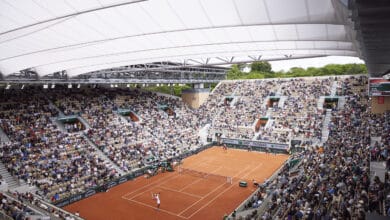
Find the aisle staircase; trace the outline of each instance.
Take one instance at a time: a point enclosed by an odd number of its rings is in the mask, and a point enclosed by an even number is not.
[[[200,141],[202,145],[206,145],[207,143],[207,141],[208,131],[211,125],[210,124],[206,124],[205,126],[200,129],[198,134],[200,138]]]
[[[52,108],[56,109],[58,111],[59,115],[57,116],[62,117],[66,116],[65,115],[51,100],[47,98],[46,100],[49,102],[49,106]]]
[[[281,96],[282,92],[282,86],[279,86],[275,94],[275,96]]]
[[[100,150],[98,146],[87,136],[83,134],[84,137],[91,146],[95,148],[95,152],[97,153],[98,157],[102,159],[108,163],[110,168],[114,168],[119,174],[124,175],[125,173],[120,167],[115,164],[112,160],[108,158],[106,154]]]
[[[239,96],[235,96],[231,102],[230,103],[230,107],[234,107],[237,102],[238,101],[240,97]]]
[[[322,110],[323,108],[323,107],[325,100],[325,96],[320,96],[317,102],[317,109]]]
[[[64,123],[59,122],[57,119],[57,117],[52,117],[50,118],[52,122],[52,123],[56,125],[59,130],[66,133],[67,132],[63,124]]]
[[[266,113],[266,117],[270,118],[271,117],[273,112],[273,108],[268,108]]]
[[[345,103],[346,101],[344,96],[340,96],[342,97],[339,97],[338,101],[338,105],[337,105],[339,110],[340,110],[344,109]]]
[[[278,102],[278,106],[279,108],[283,108],[285,101],[287,100],[287,96],[281,96]]]
[[[378,137],[370,137],[370,145],[373,146],[374,146],[376,142],[380,143],[382,138],[380,136]]]
[[[331,92],[330,96],[335,97],[333,96],[337,96],[336,95],[338,84],[338,82],[336,81],[334,81],[331,88]]]
[[[326,113],[323,124],[322,132],[322,136],[321,141],[322,143],[326,142],[329,136],[329,126],[331,118],[331,113],[332,113],[331,109],[327,109],[326,112]]]
[[[0,163],[0,174],[2,177],[3,181],[7,182],[6,183],[6,188],[5,190],[11,190],[21,186],[23,184],[19,183],[18,179],[12,176],[7,170],[6,166],[2,163]],[[5,189],[1,188],[2,189],[4,190]]]
[[[5,133],[1,127],[0,128],[0,142],[2,143],[6,143],[10,142],[9,138],[8,137],[6,133],[5,135]]]
[[[77,119],[84,125],[86,130],[90,129],[91,127],[89,123],[84,118],[80,116],[78,116]]]

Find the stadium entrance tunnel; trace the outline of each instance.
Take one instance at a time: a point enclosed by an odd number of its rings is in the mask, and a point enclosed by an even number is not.
[[[272,107],[277,106],[280,100],[280,97],[274,96],[273,97],[269,97],[267,104],[267,108],[274,108]]]
[[[229,106],[232,101],[233,101],[234,97],[232,96],[227,96],[226,98],[225,96],[224,102],[225,106]]]
[[[86,126],[79,120],[77,116],[70,116],[68,117],[58,118],[57,121],[63,128],[66,132],[71,133],[82,131],[86,129]]]
[[[159,105],[158,104],[158,108],[166,113],[167,113],[168,116],[172,116],[176,117],[176,114],[172,108],[167,105],[163,104]]]
[[[259,131],[261,127],[265,127],[269,119],[268,117],[260,117],[257,122],[255,127],[255,131],[257,132]]]
[[[326,97],[324,101],[323,108],[325,109],[329,109],[336,110],[338,107],[339,98],[337,97]]]
[[[118,114],[119,114],[127,119],[128,119],[133,122],[139,122],[140,120],[139,116],[132,111],[130,110],[118,110]]]

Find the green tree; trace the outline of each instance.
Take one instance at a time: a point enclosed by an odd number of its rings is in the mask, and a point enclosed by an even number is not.
[[[256,61],[251,64],[251,72],[255,71],[257,72],[261,72],[268,73],[272,72],[272,68],[271,64],[267,61]]]
[[[227,74],[227,79],[233,80],[236,79],[240,79],[242,78],[244,74],[243,73],[239,68],[237,64],[233,64]]]
[[[238,65],[232,65],[232,67],[228,73],[227,79],[251,79],[274,78],[299,77],[312,76],[342,75],[367,74],[367,70],[365,64],[329,64],[323,67],[318,68],[312,67],[305,69],[298,67],[292,67],[288,72],[281,71],[275,72],[271,71],[272,68],[268,61],[269,67],[264,68],[265,65],[259,63],[262,62],[255,62],[251,64],[252,69],[249,73],[245,73],[241,71]]]
[[[241,64],[237,64],[237,68],[238,67],[240,71],[244,71],[245,68],[248,67],[248,64],[244,63],[239,63]]]
[[[290,73],[292,77],[294,77],[305,76],[306,74],[306,73],[305,69],[304,69],[300,67],[292,67],[289,71],[289,75]]]

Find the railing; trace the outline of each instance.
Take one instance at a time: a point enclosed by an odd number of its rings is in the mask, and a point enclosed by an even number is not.
[[[28,201],[25,203],[14,197],[14,196],[11,192],[7,191],[8,192],[3,192],[2,195],[7,198],[7,200],[15,202],[24,206],[25,205],[29,208],[24,210],[23,209],[23,214],[20,215],[24,216],[29,218],[27,219],[33,219],[31,220],[38,219],[46,220],[50,219],[49,214],[32,204]],[[27,200],[22,199],[25,201]]]
[[[101,185],[87,189],[85,192],[73,195],[64,199],[57,201],[53,202],[54,205],[58,207],[63,207],[70,204],[91,196],[99,192],[103,192],[113,187],[133,179],[140,176],[144,175],[145,171],[146,171],[152,167],[151,165],[136,170],[127,174],[111,180]],[[209,148],[214,145],[214,143],[210,143],[210,144],[205,145],[194,150],[185,152],[180,155],[176,157],[169,158],[167,159],[174,160],[181,160],[192,155],[199,153],[199,152]]]
[[[260,189],[258,189],[253,193],[243,202],[240,205],[236,210],[239,211],[241,210],[243,212],[238,212],[236,213],[236,217],[240,217],[240,216],[244,217],[249,213],[254,212],[252,211],[257,210],[257,213],[260,214],[264,212],[266,208],[268,208],[271,196],[268,196],[272,194],[272,192],[269,192],[267,196],[263,199],[262,203],[259,208],[251,209],[247,210],[243,210],[242,209],[248,200],[252,198],[255,193],[259,193]],[[289,172],[294,171],[301,165],[302,161],[303,161],[301,157],[297,157],[299,158],[293,158],[288,160],[275,172],[273,174],[268,180],[269,183],[272,183],[278,175],[282,172],[286,165],[289,165]]]
[[[7,215],[1,210],[0,211],[0,219],[5,220],[13,220],[13,218]]]

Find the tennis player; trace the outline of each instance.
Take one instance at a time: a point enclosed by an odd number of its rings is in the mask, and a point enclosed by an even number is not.
[[[157,205],[157,211],[160,207],[160,193],[155,193],[154,195],[153,193],[153,197],[156,201]]]

